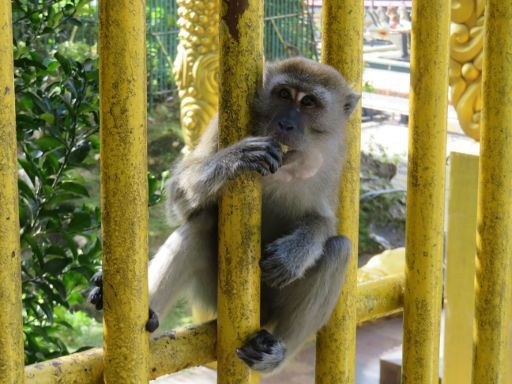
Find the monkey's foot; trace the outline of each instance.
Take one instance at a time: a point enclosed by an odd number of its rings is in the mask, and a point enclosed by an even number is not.
[[[262,372],[270,372],[277,368],[284,360],[286,352],[286,348],[284,343],[277,339],[270,333],[266,330],[262,329],[249,338],[242,348],[237,349],[237,355],[242,360],[252,369]]]
[[[149,310],[149,319],[146,324],[145,327],[146,330],[151,333],[155,331],[159,326],[159,321],[158,316],[150,307]]]
[[[95,306],[96,310],[103,310],[103,293],[102,274],[102,270],[100,270],[92,277],[91,281],[95,287],[90,291],[88,299],[91,303]],[[150,307],[149,309],[148,321],[145,326],[146,330],[151,333],[155,331],[159,326],[159,322],[158,315]]]
[[[297,235],[293,234],[277,240],[267,246],[265,253],[260,262],[261,274],[261,278],[268,286],[276,288],[282,288],[286,286],[301,277],[304,271],[300,269],[300,263],[295,261],[294,257],[301,254],[304,250],[299,246],[301,243],[300,239],[296,239]]]
[[[95,287],[90,291],[89,296],[89,300],[95,307],[98,311],[103,309],[103,305],[102,276],[102,270],[100,270],[96,273],[95,273],[91,279],[91,281]]]

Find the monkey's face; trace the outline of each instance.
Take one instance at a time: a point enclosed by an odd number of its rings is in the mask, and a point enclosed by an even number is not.
[[[290,152],[304,152],[312,148],[318,150],[322,148],[322,143],[328,143],[334,140],[340,143],[345,123],[357,104],[359,96],[354,93],[339,73],[331,67],[303,58],[293,58],[267,65],[263,87],[258,93],[254,105],[254,116],[257,135],[274,137],[278,142],[287,146]]]

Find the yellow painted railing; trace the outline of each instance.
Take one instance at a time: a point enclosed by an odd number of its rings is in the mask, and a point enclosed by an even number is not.
[[[438,382],[439,374],[439,347],[441,306],[444,217],[444,204],[446,157],[446,141],[448,78],[448,39],[450,12],[450,2],[445,0],[417,0],[413,2],[411,44],[411,81],[407,202],[406,235],[406,286],[404,302],[403,358],[402,380],[404,384],[433,384]]]
[[[16,158],[17,154],[16,140],[14,82],[11,5],[11,1],[3,0],[0,3],[0,383],[11,384],[23,382],[19,378],[23,377],[23,345],[22,322],[21,282],[18,205],[17,174]]]
[[[218,367],[218,382],[224,384],[249,384],[258,382],[257,374],[248,368],[237,356],[235,352],[250,335],[258,330],[260,319],[260,281],[259,260],[260,256],[261,186],[258,178],[253,175],[246,175],[229,182],[219,202],[219,268],[218,291],[218,341],[217,345]],[[223,147],[238,141],[249,134],[250,106],[258,86],[262,84],[263,56],[263,0],[247,0],[240,3],[221,1],[219,30],[220,42],[220,55],[219,78],[220,89],[219,108],[219,144]]]
[[[474,341],[473,384],[503,384],[511,382],[506,378],[510,352],[512,293],[512,33],[512,1],[488,0],[486,10],[484,48],[483,89],[483,107],[477,224],[476,300],[475,301],[475,337]]]
[[[346,128],[346,139],[347,157],[341,179],[338,214],[339,220],[339,232],[349,238],[352,243],[352,255],[339,301],[328,324],[320,331],[317,339],[316,382],[321,384],[342,383],[346,384],[353,383],[355,379],[356,306],[357,283],[358,228],[359,218],[359,194],[361,115],[360,110],[354,113]],[[364,14],[363,0],[326,0],[323,5],[323,26],[322,61],[338,69],[359,93],[361,91],[362,77],[363,18]],[[341,36],[351,36],[345,39]]]
[[[150,379],[191,366],[218,361],[219,383],[257,383],[258,379],[234,354],[236,347],[259,326],[260,185],[257,179],[245,177],[230,184],[220,203],[219,263],[219,321],[195,325],[151,341],[143,328],[148,317],[147,282],[146,100],[144,3],[125,0],[100,2],[101,135],[105,320],[105,346],[23,368],[23,345],[16,181],[17,177],[11,18],[10,0],[0,0],[0,195],[0,384],[24,383],[146,383]],[[414,18],[412,27],[411,104],[407,214],[406,273],[358,283],[356,266],[358,214],[360,119],[357,115],[350,121],[347,138],[348,157],[343,176],[340,198],[340,232],[353,240],[354,254],[340,301],[331,319],[318,335],[317,383],[355,383],[355,333],[358,322],[379,318],[404,309],[404,384],[433,384],[439,381],[439,328],[441,308],[445,155],[448,70],[448,42],[449,2],[442,0],[414,0]],[[505,384],[510,334],[509,330],[512,306],[512,77],[512,2],[500,0],[487,0],[486,18],[483,105],[482,153],[480,158],[473,384]],[[222,0],[220,6],[219,24],[220,46],[220,144],[225,146],[247,135],[250,102],[262,78],[262,0]],[[363,0],[328,0],[324,2],[322,60],[338,68],[359,91],[361,85]],[[250,241],[241,241],[240,230],[251,234]]]
[[[142,383],[147,381],[149,339],[145,327],[149,311],[148,301],[147,264],[148,247],[147,242],[148,217],[146,107],[145,3],[141,1],[118,0],[100,2],[100,24],[99,43],[100,65],[100,87],[101,185],[103,258],[104,315],[104,379],[106,384],[123,383]]]
[[[162,375],[179,371],[186,368],[217,361],[217,327],[215,321],[183,328],[150,342],[149,371],[149,378],[153,379]],[[25,368],[26,384],[60,384],[64,383],[83,384],[97,384],[101,382],[105,362],[103,358],[104,354],[102,348],[96,348],[45,362],[31,365]],[[358,324],[400,312],[403,304],[404,276],[396,275],[385,278],[360,284],[356,304]]]

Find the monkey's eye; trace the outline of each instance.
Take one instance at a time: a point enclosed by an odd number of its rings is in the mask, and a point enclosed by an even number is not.
[[[317,101],[315,97],[311,95],[306,95],[300,100],[301,106],[308,108],[316,107],[317,105]]]
[[[286,100],[290,100],[292,99],[292,95],[290,91],[286,88],[281,88],[278,93],[279,97]]]

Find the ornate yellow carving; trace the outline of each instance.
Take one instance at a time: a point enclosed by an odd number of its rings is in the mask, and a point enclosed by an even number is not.
[[[185,143],[188,149],[196,145],[202,133],[211,119],[217,111],[218,103],[218,2],[209,0],[177,0],[179,21],[178,25],[180,29],[179,36],[180,42],[178,46],[176,58],[174,64],[174,75],[178,88],[181,101],[181,122]]]
[[[452,24],[450,40],[450,73],[449,78],[451,89],[451,99],[456,110],[461,127],[467,135],[478,141],[480,140],[480,118],[482,106],[481,91],[481,76],[483,56],[483,32],[485,0],[452,0]]]

